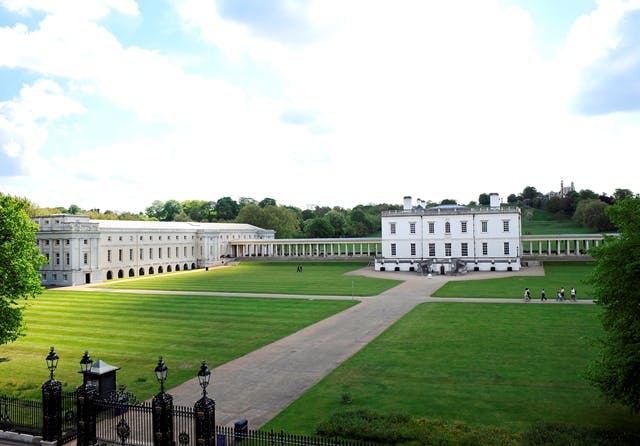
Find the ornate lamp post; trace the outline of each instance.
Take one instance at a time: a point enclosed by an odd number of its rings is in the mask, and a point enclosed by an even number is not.
[[[207,397],[207,393],[206,389],[210,381],[211,373],[207,366],[206,362],[202,361],[200,369],[197,375],[199,383],[202,389],[202,398],[195,403],[194,410],[196,416],[195,425],[196,444],[204,446],[212,446],[216,444],[215,439],[215,403],[213,399]]]
[[[168,369],[161,356],[155,369],[156,378],[160,384],[160,393],[153,397],[152,403],[153,417],[152,421],[154,436],[153,440],[155,446],[172,446],[173,442],[173,400],[172,396],[164,392],[164,383],[167,377]]]
[[[83,384],[76,391],[76,399],[78,411],[77,422],[77,442],[78,446],[88,446],[96,443],[96,410],[94,401],[97,396],[97,390],[95,386],[87,383],[87,374],[90,372],[93,362],[87,351],[85,351],[80,361],[80,369],[79,373],[83,373]]]
[[[49,380],[45,382],[42,386],[43,416],[43,440],[48,441],[60,441],[62,437],[62,387],[61,383],[55,380],[54,375],[58,362],[59,358],[52,345],[49,353],[46,358],[47,367],[50,373]]]

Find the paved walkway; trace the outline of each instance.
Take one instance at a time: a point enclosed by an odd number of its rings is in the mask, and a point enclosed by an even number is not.
[[[377,296],[358,298],[361,303],[264,347],[212,370],[212,383],[208,390],[216,402],[216,423],[220,425],[231,425],[240,418],[247,418],[251,429],[259,428],[289,405],[339,365],[367,344],[418,304],[424,302],[523,303],[522,299],[489,299],[437,298],[430,297],[431,293],[450,280],[468,280],[485,278],[543,274],[542,268],[528,268],[519,272],[499,273],[470,273],[456,277],[444,276],[434,276],[430,278],[412,273],[376,272],[366,268],[355,273],[369,276],[402,279],[403,283]],[[201,397],[201,390],[195,378],[167,391],[173,395],[175,404],[190,406]],[[352,299],[344,296],[297,296],[307,298]],[[293,296],[253,294],[257,297],[297,297]],[[550,299],[544,304],[557,304]],[[578,301],[582,304],[592,301]],[[531,303],[541,303],[532,299]]]

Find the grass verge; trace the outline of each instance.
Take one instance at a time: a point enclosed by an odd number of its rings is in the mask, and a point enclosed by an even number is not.
[[[235,266],[216,268],[205,271],[161,275],[133,280],[124,280],[99,284],[101,288],[193,291],[203,291],[249,293],[302,294],[308,295],[363,296],[376,295],[401,283],[397,280],[372,278],[358,275],[347,275],[345,274],[367,266],[363,263],[342,262],[269,263],[268,262],[245,262]],[[302,272],[297,272],[297,265],[302,265]]]

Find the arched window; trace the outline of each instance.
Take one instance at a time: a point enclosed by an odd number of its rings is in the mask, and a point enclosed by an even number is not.
[[[158,273],[160,273],[158,274],[163,273],[163,267],[161,266],[158,267]]]
[[[124,276],[124,272],[122,269],[118,271],[118,278],[123,278]]]
[[[129,277],[133,277],[135,276],[135,272],[134,269],[130,268],[128,273]]]
[[[180,266],[178,263],[175,268],[176,271],[180,271]]]
[[[167,268],[167,272],[172,272],[172,269],[171,265],[168,265]]]
[[[111,280],[113,279],[113,275],[111,271],[107,271],[106,278],[107,280]]]
[[[154,269],[153,267],[149,267],[149,274],[154,274]]]
[[[141,276],[145,275],[145,270],[142,268],[140,268],[139,271],[139,275]]]

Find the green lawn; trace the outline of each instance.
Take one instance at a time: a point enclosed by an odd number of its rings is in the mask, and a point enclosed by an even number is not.
[[[45,360],[51,345],[55,346],[60,359],[56,376],[68,391],[80,384],[79,363],[84,350],[88,349],[94,361],[100,359],[122,368],[117,375],[118,383],[123,383],[142,400],[157,392],[158,386],[153,373],[159,355],[163,355],[169,369],[168,388],[196,376],[201,360],[205,359],[212,368],[268,344],[353,305],[356,301],[239,298],[168,295],[142,295],[94,292],[47,291],[32,301],[24,314],[27,326],[26,335],[15,342],[0,347],[0,392],[8,395],[39,399],[41,385],[48,377]]]
[[[100,283],[100,287],[127,289],[174,290],[181,291],[205,291],[251,293],[303,294],[309,295],[364,296],[376,295],[399,284],[398,280],[372,278],[356,275],[346,275],[344,274],[365,267],[366,263],[338,262],[302,262],[303,272],[297,272],[297,263],[245,262],[235,266],[181,273],[157,275],[135,280],[121,280],[108,283]]]
[[[517,276],[494,279],[464,280],[448,282],[434,293],[434,297],[462,297],[485,298],[522,298],[524,290],[527,286],[531,289],[533,299],[540,299],[540,289],[545,288],[547,300],[554,300],[558,288],[565,287],[565,298],[569,299],[569,291],[572,287],[576,287],[578,300],[583,299],[593,299],[593,291],[591,285],[584,282],[593,269],[594,264],[589,262],[545,262],[544,266],[545,276]]]
[[[567,234],[585,234],[598,232],[589,228],[579,225],[570,219],[558,217],[542,210],[530,208],[522,208],[522,235]]]
[[[320,422],[341,411],[364,409],[384,414],[401,413],[419,417],[449,421],[457,420],[474,425],[493,425],[515,431],[523,430],[532,423],[540,421],[592,424],[616,428],[638,429],[640,418],[630,416],[627,410],[606,404],[583,377],[587,366],[597,353],[593,340],[602,334],[598,318],[599,306],[431,303],[419,306],[315,386],[263,428],[312,433]],[[341,403],[345,395],[352,399],[350,404]]]

